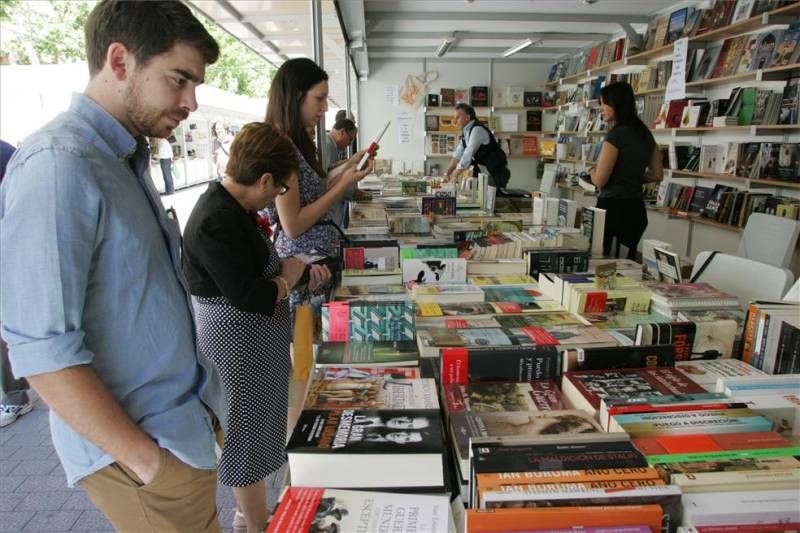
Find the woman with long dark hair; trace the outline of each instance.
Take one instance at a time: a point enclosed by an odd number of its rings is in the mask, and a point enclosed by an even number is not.
[[[599,189],[597,207],[606,210],[603,252],[606,256],[611,255],[612,240],[617,240],[617,256],[620,244],[627,248],[627,258],[635,259],[636,249],[648,223],[644,204],[642,187],[645,183],[661,181],[663,177],[661,152],[650,130],[638,117],[633,90],[625,81],[606,85],[600,92],[600,104],[603,118],[609,125],[596,166],[590,172],[591,180]]]
[[[284,62],[276,73],[271,86],[265,121],[292,140],[297,152],[299,167],[298,185],[290,188],[287,194],[280,196],[267,209],[271,222],[280,224],[275,248],[282,257],[306,253],[314,249],[331,250],[340,235],[332,221],[329,211],[342,197],[350,186],[361,180],[369,171],[371,164],[363,171],[356,170],[356,165],[363,153],[357,154],[326,176],[317,157],[316,148],[309,133],[316,127],[327,109],[328,91],[328,74],[311,60],[306,58],[296,58]],[[292,297],[292,305],[296,304],[299,298],[295,292]]]

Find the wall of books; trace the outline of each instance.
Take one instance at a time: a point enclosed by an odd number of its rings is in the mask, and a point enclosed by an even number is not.
[[[551,67],[543,100],[545,130],[541,150],[544,158],[580,170],[592,166],[600,152],[605,127],[600,120],[597,96],[603,83],[626,80],[634,89],[641,118],[649,125],[664,152],[665,179],[659,188],[651,189],[651,223],[645,236],[670,242],[683,256],[694,257],[698,251],[712,249],[734,253],[750,212],[765,212],[796,219],[800,216],[800,127],[798,119],[798,89],[800,85],[800,22],[800,3],[794,2],[716,2],[707,9],[684,7],[652,19],[640,43],[623,38],[600,44]],[[664,102],[664,93],[672,68],[673,41],[687,36],[690,45],[686,67],[686,98]],[[800,263],[796,259],[792,267],[796,272]]]
[[[413,117],[410,143],[400,144],[397,125],[392,125],[379,154],[379,158],[393,160],[393,172],[413,171],[435,174],[446,169],[460,133],[452,126],[453,106],[460,101],[473,105],[480,118],[488,123],[504,149],[509,155],[509,167],[512,177],[509,187],[524,189],[537,189],[536,173],[541,124],[541,103],[537,100],[536,105],[526,105],[524,98],[527,92],[530,101],[534,92],[539,100],[549,65],[544,64],[506,60],[478,60],[467,62],[443,60],[375,62],[371,64],[370,78],[360,86],[362,120],[360,131],[367,135],[377,130],[388,120],[396,120],[400,111],[411,111]],[[419,75],[422,71],[437,72],[439,77],[427,86],[425,99],[420,107],[414,111],[405,106],[390,105],[392,86],[403,84],[409,74]]]

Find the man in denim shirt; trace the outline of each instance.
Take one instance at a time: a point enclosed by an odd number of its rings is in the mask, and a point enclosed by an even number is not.
[[[149,175],[149,150],[144,136],[165,137],[196,108],[195,89],[203,80],[206,65],[217,61],[219,46],[186,7],[178,2],[131,2],[105,0],[96,6],[86,23],[87,55],[91,78],[84,95],[74,94],[70,109],[27,139],[12,159],[0,191],[0,320],[15,374],[26,377],[49,406],[52,438],[70,485],[78,482],[118,531],[219,531],[215,505],[216,468],[214,415],[223,420],[226,409],[217,372],[197,349],[187,287],[180,268],[178,225],[166,215]]]

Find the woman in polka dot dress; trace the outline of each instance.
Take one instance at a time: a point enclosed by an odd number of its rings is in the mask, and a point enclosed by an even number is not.
[[[255,214],[277,196],[296,186],[297,158],[290,140],[265,123],[252,123],[244,127],[233,142],[223,182],[212,183],[193,209],[184,233],[183,266],[193,299],[199,347],[218,366],[228,401],[229,417],[219,469],[219,478],[222,485],[231,486],[249,531],[264,531],[267,520],[265,478],[284,464],[288,402],[288,391],[291,368],[289,349],[292,331],[287,297],[307,267],[296,258],[280,259],[272,246],[267,222],[260,224]],[[331,278],[326,268],[314,265],[310,270],[308,286],[313,289]]]

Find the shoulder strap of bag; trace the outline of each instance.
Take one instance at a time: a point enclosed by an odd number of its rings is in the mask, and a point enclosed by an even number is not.
[[[690,282],[695,283],[699,278],[718,253],[721,253],[718,251],[713,251],[706,259],[696,273],[691,277]]]

